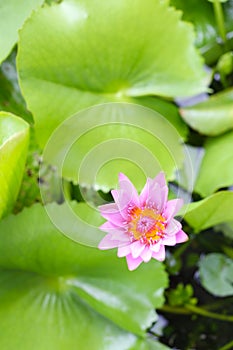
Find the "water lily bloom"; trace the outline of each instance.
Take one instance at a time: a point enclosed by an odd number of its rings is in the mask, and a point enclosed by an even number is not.
[[[177,213],[183,204],[182,199],[167,200],[168,192],[164,172],[160,172],[154,179],[148,178],[145,186],[139,196],[131,181],[122,173],[119,174],[119,189],[111,191],[115,203],[106,204],[99,207],[100,213],[107,221],[99,228],[108,234],[103,238],[99,244],[99,249],[104,250],[118,247],[118,257],[126,257],[129,270],[134,270],[143,262],[147,263],[152,258],[162,261],[165,259],[165,245],[172,246],[178,243],[185,242],[189,237],[183,232],[181,223],[173,218]]]

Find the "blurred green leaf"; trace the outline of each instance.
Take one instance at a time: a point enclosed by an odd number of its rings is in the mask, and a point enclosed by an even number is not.
[[[184,218],[190,226],[194,228],[197,232],[213,226],[223,222],[232,221],[233,219],[233,211],[228,209],[233,207],[233,192],[229,191],[221,191],[210,196],[200,201],[189,204],[184,210]]]
[[[219,34],[217,25],[212,4],[207,1],[203,0],[171,0],[171,5],[174,5],[178,9],[182,10],[183,14],[183,19],[190,22],[194,24],[196,32],[196,44],[204,56],[206,60],[207,64],[212,64],[217,61],[220,56],[224,53],[224,47],[219,39]],[[233,45],[232,35],[233,29],[232,15],[233,7],[233,1],[231,0],[223,4],[223,9],[225,25],[225,29],[228,34],[227,36],[228,38],[227,47],[232,49]]]
[[[193,289],[192,285],[189,284],[185,285],[181,283],[179,283],[175,289],[172,289],[168,291],[167,296],[169,305],[174,306],[183,306],[189,304],[195,305],[197,303],[197,299],[193,297],[194,292]]]
[[[233,295],[233,260],[226,257],[225,255],[217,253],[207,254],[203,259],[202,258],[199,264],[200,269],[199,269],[201,281],[204,288],[210,293],[216,296],[223,297]]]
[[[182,108],[180,111],[181,115],[188,125],[202,134],[213,136],[218,135],[233,128],[233,89],[228,89],[216,94],[215,94],[205,101],[190,107]]]
[[[220,188],[231,186],[233,183],[233,131],[232,131],[220,136],[213,138],[208,138],[204,146],[205,152],[195,187],[195,191],[199,193],[204,197],[209,195],[215,191]]]
[[[143,3],[139,0],[120,1],[110,0],[95,1],[85,0],[64,0],[59,4],[39,9],[24,26],[20,33],[18,67],[21,87],[29,108],[32,112],[36,122],[37,134],[40,144],[44,146],[52,132],[64,119],[82,109],[99,103],[119,101],[130,102],[136,97],[148,95],[158,95],[171,97],[178,96],[186,96],[205,91],[208,83],[209,78],[203,67],[201,58],[193,45],[194,33],[191,26],[180,20],[180,13],[169,7],[167,1],[159,1],[147,0]]]
[[[105,252],[78,244],[62,235],[51,222],[44,207],[38,204],[24,210],[16,216],[9,216],[0,222],[0,240],[4,243],[0,245],[1,307],[0,320],[5,325],[1,329],[0,344],[2,349],[8,344],[7,349],[41,349],[45,348],[54,349],[80,348],[111,349],[116,347],[124,349],[138,349],[132,346],[137,338],[121,331],[112,322],[124,329],[139,335],[143,335],[145,331],[156,319],[154,308],[160,307],[163,303],[163,291],[167,284],[167,278],[162,264],[156,261],[144,265],[132,273],[127,268],[125,260],[117,258],[115,250]],[[62,206],[51,204],[54,209],[62,211]],[[14,337],[10,337],[13,326],[14,328]],[[83,211],[83,215],[89,211]]]
[[[232,241],[233,239],[233,220],[232,222],[228,222],[220,224],[215,227],[216,231],[222,231],[222,232],[225,236],[226,237],[231,239]]]
[[[16,43],[18,35],[17,34],[18,31],[22,26],[24,22],[29,16],[32,11],[44,2],[44,0],[25,0],[21,1],[15,0],[9,0],[5,1],[1,1],[0,8],[0,63],[7,57]]]
[[[9,113],[4,112],[0,112],[0,218],[11,211],[18,194],[22,179],[27,153],[29,137],[29,125],[22,119]]]

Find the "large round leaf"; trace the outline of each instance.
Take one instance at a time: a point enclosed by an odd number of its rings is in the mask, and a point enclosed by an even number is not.
[[[183,118],[192,128],[196,130],[202,134],[213,136],[218,135],[230,129],[233,129],[233,89],[229,89],[211,96],[209,99],[196,105],[184,108],[181,109],[181,114]]]
[[[44,151],[44,161],[49,164],[57,165],[58,173],[65,177],[86,186],[90,186],[107,191],[116,186],[118,173],[122,172],[128,175],[137,188],[141,190],[145,182],[145,175],[153,178],[162,169],[170,179],[174,176],[174,170],[181,166],[183,158],[183,152],[182,139],[173,125],[159,114],[149,109],[135,104],[117,103],[113,103],[96,106],[83,111],[66,120],[55,130]]]
[[[1,1],[0,6],[0,62],[2,62],[8,55],[17,41],[17,34],[18,30],[23,24],[25,20],[30,14],[33,9],[42,4],[44,0],[25,0],[21,1],[15,0],[9,0],[5,1]]]
[[[233,192],[227,191],[223,191],[215,194],[203,200],[193,203],[189,204],[187,208],[185,213],[185,208],[183,214],[185,214],[184,218],[188,223],[191,226],[198,232],[205,229],[223,222],[232,221],[233,219],[233,212],[231,209],[233,205]]]
[[[229,259],[225,255],[217,253],[209,254],[202,259],[199,264],[200,278],[203,285],[207,291],[216,296],[223,297],[233,295],[233,260]]]
[[[4,112],[0,112],[0,217],[10,212],[16,199],[20,186],[23,174],[27,153],[29,137],[29,125],[20,118],[15,116],[12,114]]]
[[[233,183],[233,131],[232,131],[220,136],[213,138],[209,138],[206,142],[204,147],[205,153],[197,180],[195,190],[199,193],[204,196],[208,196],[209,195],[218,189],[224,187],[231,186]]]
[[[64,0],[59,4],[39,9],[25,24],[20,34],[18,64],[21,86],[28,105],[35,118],[38,137],[42,146],[57,125],[67,117],[84,108],[98,103],[118,101],[129,101],[134,97],[154,94],[164,96],[186,96],[205,91],[207,82],[207,74],[203,71],[202,61],[194,47],[194,33],[191,26],[180,20],[180,13],[167,6],[169,1],[139,0],[120,1],[110,0]]]
[[[167,284],[167,278],[161,263],[154,261],[141,267],[132,273],[128,271],[125,260],[117,258],[115,250],[104,252],[96,249],[83,246],[72,241],[60,233],[51,222],[44,208],[38,204],[24,211],[16,216],[9,216],[0,223],[0,239],[5,237],[0,247],[1,305],[0,319],[4,326],[0,339],[2,349],[9,340],[9,349],[16,349],[18,344],[23,344],[25,350],[31,349],[34,341],[33,349],[41,349],[40,344],[49,344],[48,349],[61,349],[74,348],[75,343],[77,348],[113,349],[117,348],[128,349],[138,349],[133,346],[135,339],[125,333],[120,333],[119,326],[124,329],[142,335],[156,318],[154,307],[160,307],[163,302],[163,290]],[[13,327],[15,335],[7,339]],[[51,203],[55,210],[60,206]],[[114,327],[112,322],[119,325]]]

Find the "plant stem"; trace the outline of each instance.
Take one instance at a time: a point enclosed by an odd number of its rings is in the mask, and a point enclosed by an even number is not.
[[[185,308],[195,313],[203,316],[220,320],[224,321],[233,322],[233,315],[224,315],[216,313],[211,312],[204,309],[200,307],[192,305],[186,305]]]
[[[162,305],[164,306],[159,309],[159,310],[164,312],[178,314],[182,314],[187,315],[191,313],[191,312],[183,307],[175,307],[168,305]]]
[[[193,313],[206,317],[212,318],[224,321],[233,322],[233,315],[224,315],[216,313],[211,312],[204,309],[200,307],[192,305],[186,305],[183,307],[173,307],[168,305],[164,305],[163,307],[159,309],[161,311],[178,314],[185,314],[187,315]]]
[[[233,341],[232,341],[228,343],[219,349],[220,350],[229,350],[233,348]]]
[[[214,9],[215,17],[217,24],[219,32],[224,44],[226,41],[226,34],[224,20],[224,16],[222,6],[219,0],[214,0],[213,5]]]

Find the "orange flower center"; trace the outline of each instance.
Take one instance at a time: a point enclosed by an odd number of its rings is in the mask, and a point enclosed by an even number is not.
[[[129,213],[130,219],[128,223],[128,231],[133,241],[134,240],[141,240],[142,243],[148,244],[152,244],[157,243],[160,239],[164,237],[165,233],[164,232],[166,225],[166,219],[154,209],[150,208],[141,208],[135,207],[131,209],[130,208]]]

